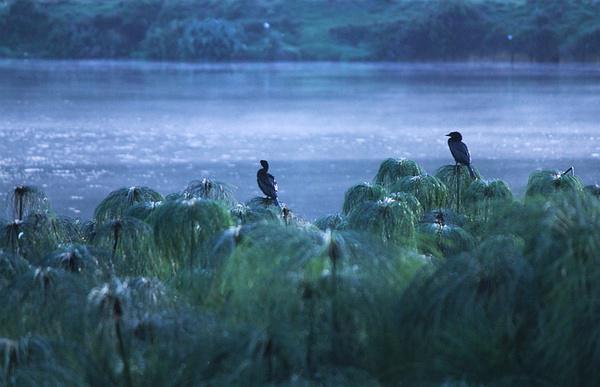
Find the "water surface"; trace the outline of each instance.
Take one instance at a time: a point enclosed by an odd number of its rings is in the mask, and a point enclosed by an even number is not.
[[[181,190],[188,181],[208,176],[237,186],[236,196],[243,201],[259,194],[254,178],[260,158],[269,159],[280,186],[282,200],[307,219],[339,210],[345,189],[355,183],[372,179],[381,160],[387,157],[408,157],[420,161],[431,174],[440,166],[451,162],[444,134],[452,130],[461,130],[470,148],[475,166],[487,177],[504,178],[516,192],[522,192],[530,172],[539,167],[565,169],[572,165],[587,183],[600,182],[600,69],[593,66],[569,66],[473,64],[337,64],[333,63],[215,64],[165,64],[134,62],[70,61],[0,61],[0,188],[2,201],[11,186],[24,183],[43,186],[59,214],[89,218],[95,205],[110,191],[123,186],[148,185],[164,193]]]

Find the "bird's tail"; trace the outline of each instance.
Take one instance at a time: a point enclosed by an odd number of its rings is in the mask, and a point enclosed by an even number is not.
[[[467,167],[469,171],[470,177],[473,179],[477,179],[477,176],[474,171],[472,167],[470,166],[472,165],[467,165]]]

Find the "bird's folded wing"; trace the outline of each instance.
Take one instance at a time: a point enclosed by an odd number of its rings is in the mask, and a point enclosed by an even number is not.
[[[450,148],[451,152],[457,162],[467,165],[469,165],[470,164],[471,160],[470,154],[467,147],[464,143],[460,142],[456,143],[452,143],[452,145]]]
[[[271,183],[271,184],[275,192],[278,192],[278,186],[276,181],[273,175],[269,174],[268,175],[269,179],[270,177]]]

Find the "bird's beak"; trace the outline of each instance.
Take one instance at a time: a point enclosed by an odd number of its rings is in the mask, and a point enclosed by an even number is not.
[[[444,136],[449,136],[450,138],[451,134],[447,134]]]

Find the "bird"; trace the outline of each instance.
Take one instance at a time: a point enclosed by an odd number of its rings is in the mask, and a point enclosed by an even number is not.
[[[462,136],[460,132],[454,131],[447,134],[446,136],[450,137],[448,140],[448,145],[451,153],[457,165],[463,165],[467,167],[470,175],[472,179],[476,179],[477,177],[473,170],[471,166],[471,157],[468,148],[466,144],[462,142]]]
[[[257,181],[258,185],[261,190],[269,199],[273,200],[276,206],[280,206],[278,199],[278,188],[277,183],[273,175],[268,173],[269,167],[269,163],[265,160],[259,160],[262,168],[258,170],[257,175]]]

